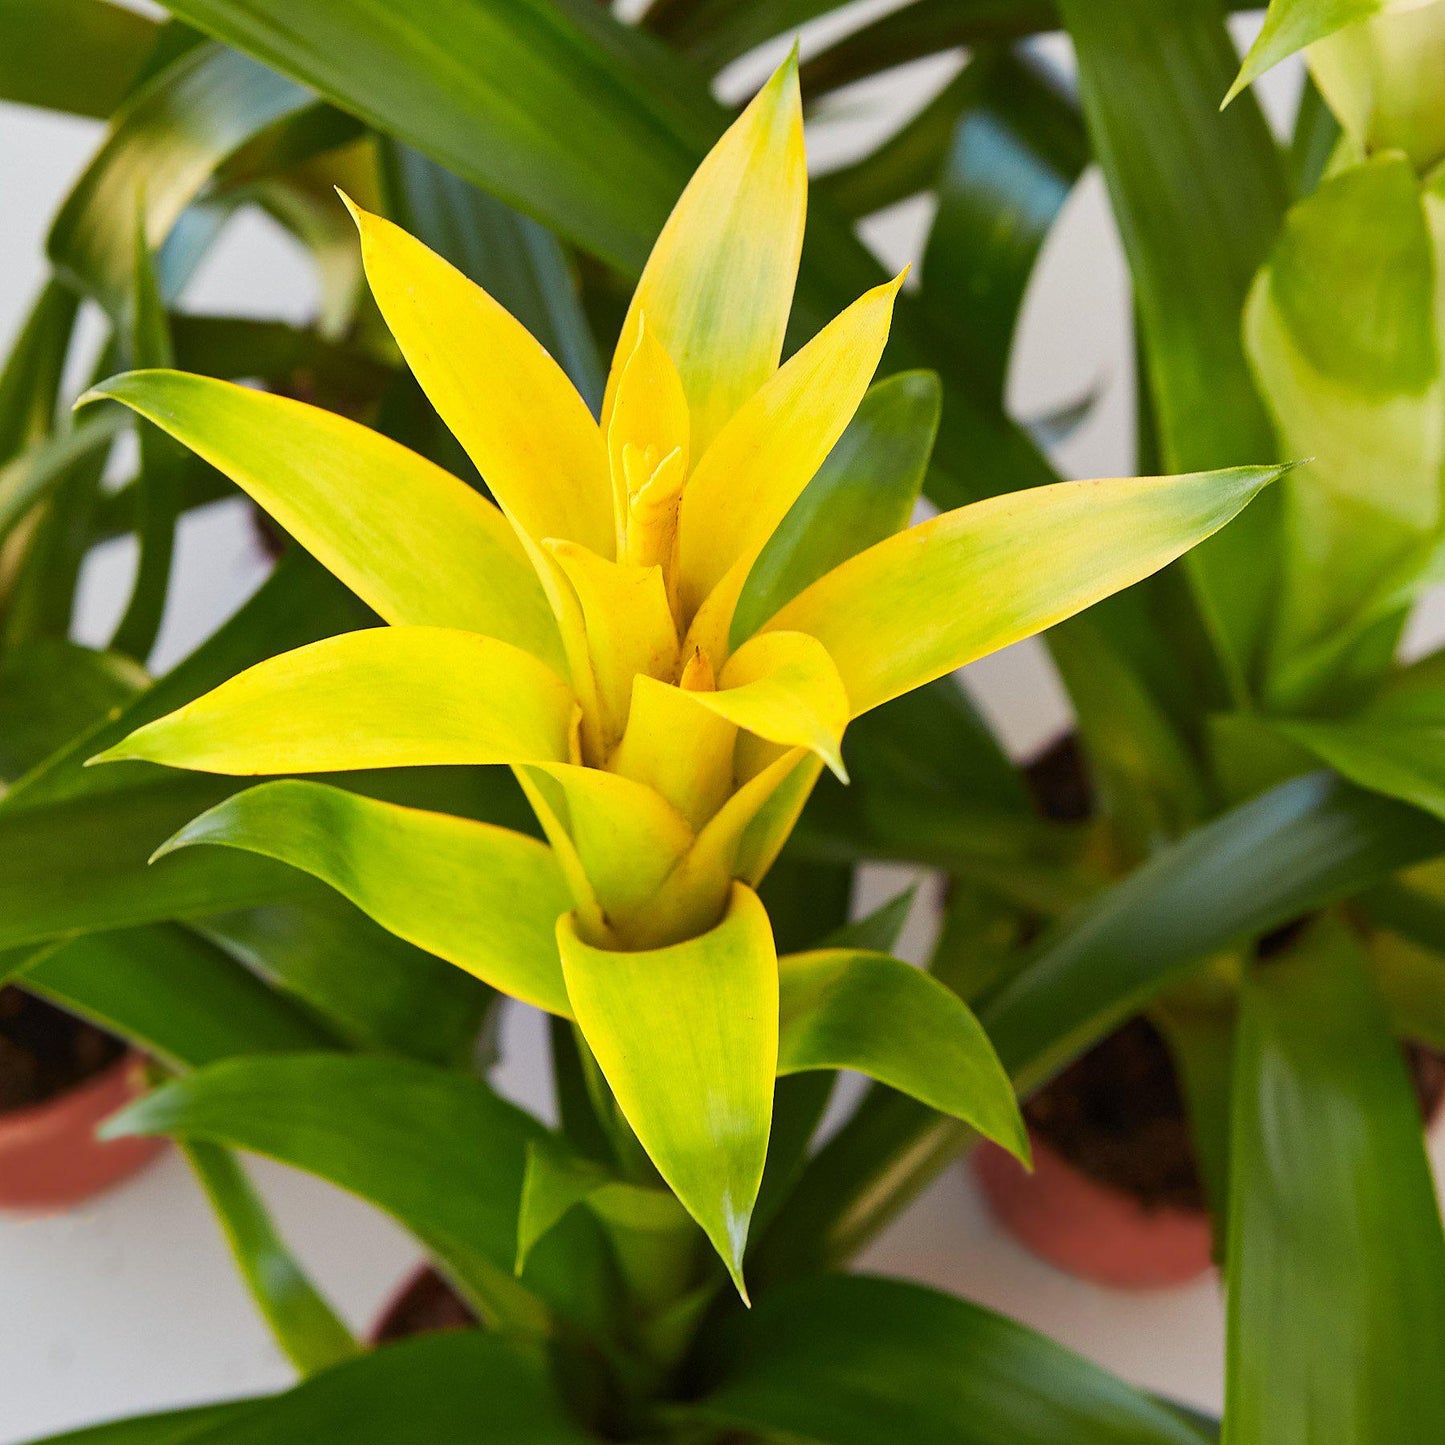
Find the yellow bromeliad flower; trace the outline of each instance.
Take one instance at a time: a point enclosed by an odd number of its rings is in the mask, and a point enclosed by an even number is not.
[[[824,764],[843,776],[840,744],[848,719],[1051,624],[1162,566],[1231,518],[1276,470],[1059,484],[950,512],[868,548],[804,588],[750,636],[734,637],[734,612],[754,563],[858,409],[885,347],[898,280],[871,290],[780,366],[804,226],[806,173],[796,67],[789,61],[727,132],[690,182],[654,247],[623,327],[599,424],[546,350],[487,294],[393,223],[355,209],[369,284],[407,363],[486,481],[497,505],[410,451],[348,420],[290,400],[179,372],[134,372],[97,388],[178,437],[247,492],[389,624],[321,641],[258,665],[101,755],[246,776],[453,763],[512,765],[551,845],[485,823],[398,807],[310,781],[274,781],[239,793],[189,826],[170,846],[209,841],[269,854],[323,878],[386,927],[516,997],[574,1021],[639,1141],[737,1278],[766,1153],[775,1076],[805,1068],[859,1068],[1024,1149],[1012,1092],[976,1020],[938,983],[890,959],[832,949],[779,961],[756,887],[774,860]]]

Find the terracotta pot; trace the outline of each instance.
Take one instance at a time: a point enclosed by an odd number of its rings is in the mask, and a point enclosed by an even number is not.
[[[973,1169],[998,1223],[1038,1257],[1080,1278],[1119,1288],[1145,1289],[1179,1285],[1200,1277],[1211,1267],[1211,1220],[1206,1212],[1167,1206],[1150,1209],[1124,1190],[1098,1182],[1070,1164],[1035,1132],[1030,1130],[1035,1170],[1032,1176],[1004,1150],[986,1143],[973,1152]]]
[[[443,1277],[429,1265],[422,1265],[405,1278],[384,1307],[367,1336],[367,1344],[375,1346],[425,1333],[468,1328],[476,1323],[475,1316]]]
[[[70,1207],[120,1182],[148,1164],[166,1147],[164,1139],[132,1138],[100,1142],[94,1132],[102,1122],[144,1092],[143,1059],[131,1052],[80,1084],[42,1103],[0,1113],[0,1208],[24,1210],[53,1211]]]

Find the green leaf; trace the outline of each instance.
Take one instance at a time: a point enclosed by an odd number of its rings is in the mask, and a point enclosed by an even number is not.
[[[735,1314],[705,1352],[706,1391],[689,1413],[720,1425],[842,1445],[996,1445],[1199,1445],[1204,1439],[1180,1415],[1041,1335],[980,1307],[915,1285],[877,1278],[832,1276],[797,1282],[769,1292],[749,1315]]]
[[[734,614],[731,637],[735,647],[748,638],[780,608],[839,563],[904,528],[912,517],[937,430],[941,399],[937,377],[927,372],[908,372],[872,385],[842,437],[769,539],[750,572]]]
[[[1401,868],[1445,851],[1445,827],[1421,812],[1319,774],[1294,779],[1202,826],[1105,892],[1044,938],[1029,961],[974,1007],[1021,1096],[1027,1096],[1198,961],[1343,897],[1358,894]],[[755,1274],[771,1278],[836,1264],[867,1242],[936,1171],[970,1141],[969,1131],[903,1097],[879,1092],[818,1152],[764,1243]],[[892,1187],[885,1196],[876,1183],[886,1175]]]
[[[76,425],[43,438],[19,453],[0,469],[0,539],[7,538],[37,504],[48,499],[77,474],[100,469],[124,423],[123,415],[112,413],[84,419]]]
[[[714,137],[711,106],[689,113],[674,98],[685,83],[685,66],[653,88],[661,56],[640,35],[630,34],[586,0],[552,4],[539,0],[442,0],[424,7],[398,7],[386,0],[312,0],[298,6],[278,0],[176,0],[172,13],[326,94],[383,131],[426,151],[450,170],[576,237],[581,227],[597,252],[636,271],[697,156]]]
[[[159,430],[143,423],[138,427],[140,463],[135,519],[139,555],[128,603],[112,637],[110,647],[144,662],[153,648],[165,608],[175,544],[175,532],[181,497],[181,475],[187,464],[184,452]],[[135,367],[169,367],[174,361],[168,318],[146,237],[143,198],[138,204],[127,354]]]
[[[1445,819],[1445,756],[1441,756],[1445,733],[1445,691],[1433,687],[1387,692],[1358,714],[1339,720],[1289,720],[1272,723],[1281,734],[1299,744],[1353,783],[1407,802]]]
[[[86,935],[43,952],[23,971],[26,987],[124,1037],[173,1068],[197,1068],[226,1058],[333,1047],[336,1041],[308,1015],[220,951],[181,928],[167,925]]]
[[[303,1375],[312,1374],[359,1353],[360,1346],[326,1300],[317,1291],[279,1237],[262,1200],[237,1159],[226,1150],[210,1144],[192,1143],[184,1146],[185,1154],[212,1204],[246,1285],[281,1348]]]
[[[1445,829],[1429,816],[1318,774],[1292,780],[1198,828],[1172,847],[1161,851],[1041,943],[1030,963],[979,1008],[979,1018],[1023,1092],[1031,1092],[1079,1052],[1135,1010],[1180,970],[1241,940],[1257,937],[1323,905],[1362,890],[1406,865],[1445,850]]]
[[[325,881],[388,930],[468,971],[499,989],[558,1014],[570,1015],[555,939],[556,920],[571,909],[570,899],[550,849],[534,839],[483,823],[376,801],[319,783],[295,780],[269,783],[238,793],[188,824],[165,845],[163,853],[205,842],[276,858]]]
[[[605,1224],[627,1286],[645,1308],[666,1308],[686,1293],[695,1271],[694,1244],[698,1238],[695,1226],[672,1194],[663,1189],[625,1182],[597,1164],[560,1151],[553,1143],[529,1143],[518,1219],[516,1272],[520,1277],[535,1246],[574,1208],[585,1204]]]
[[[1218,0],[1180,0],[1162,13],[1153,0],[1064,0],[1060,6],[1079,57],[1081,95],[1095,153],[1103,169],[1129,262],[1166,470],[1179,471],[1269,461],[1276,453],[1269,425],[1245,361],[1238,322],[1248,289],[1280,226],[1288,194],[1283,162],[1258,106],[1249,96],[1222,116],[1217,108],[1237,63]],[[1273,508],[1269,505],[1193,555],[1187,565],[1237,692],[1244,691],[1276,585],[1268,565]]]
[[[595,415],[600,412],[605,377],[595,341],[581,305],[577,283],[562,247],[550,232],[410,148],[382,139],[377,143],[383,189],[390,217],[477,283],[526,326],[562,366]]]
[[[153,20],[126,7],[100,0],[0,0],[0,99],[103,120],[120,104],[140,75],[157,42],[161,27]]]
[[[14,781],[80,732],[86,731],[148,683],[144,673],[129,659],[57,639],[42,639],[6,651],[0,658],[0,779]]]
[[[310,1445],[317,1441],[347,1441],[349,1445],[573,1445],[585,1445],[589,1437],[571,1422],[550,1380],[542,1350],[533,1345],[478,1331],[433,1334],[395,1344],[336,1366],[278,1396],[149,1417],[53,1437],[42,1445],[267,1445]]]
[[[1445,1236],[1423,1143],[1418,1106],[1382,1002],[1370,984],[1358,946],[1340,924],[1326,920],[1289,952],[1254,969],[1245,986],[1235,1071],[1231,1189],[1225,1445],[1380,1445],[1430,1437],[1445,1417],[1445,1378],[1437,1367],[1445,1341]]]
[[[1270,697],[1276,708],[1336,708],[1370,687],[1388,667],[1409,604],[1430,559],[1440,516],[1445,386],[1433,320],[1436,285],[1432,241],[1416,177],[1404,157],[1393,153],[1335,174],[1289,213],[1278,243],[1252,289],[1245,315],[1245,342],[1283,446],[1313,460],[1287,483],[1282,591],[1270,660]]]
[[[562,654],[555,624],[535,572],[510,527],[496,507],[447,472],[381,435],[335,414],[286,398],[212,379],[168,371],[148,371],[112,378],[87,395],[115,399],[161,428],[232,479],[383,618],[394,624],[462,628],[504,640],[562,667]]]
[[[43,285],[11,348],[0,377],[0,462],[8,462],[21,450],[45,438],[54,426],[66,357],[70,348],[79,301],[71,289],[52,278]],[[36,13],[28,0],[12,0],[0,14]]]
[[[371,1201],[398,1219],[434,1251],[456,1283],[491,1322],[514,1329],[535,1331],[543,1327],[546,1313],[534,1295],[512,1277],[526,1144],[544,1135],[542,1127],[475,1078],[403,1060],[360,1055],[295,1055],[283,1058],[233,1059],[171,1083],[131,1106],[106,1127],[110,1134],[164,1134],[244,1149],[305,1169]]]
[[[473,978],[384,930],[341,896],[317,885],[296,901],[283,900],[190,920],[189,927],[231,954],[264,979],[315,1011],[334,1033],[356,1047],[391,1052],[437,1064],[464,1067],[471,1061],[479,1029],[495,995]]]
[[[1391,9],[1392,0],[1270,0],[1265,22],[1224,99],[1226,106],[1255,79],[1294,53],[1341,29]]]
[[[1030,1150],[1011,1084],[979,1022],[957,996],[931,975],[886,954],[839,948],[785,956],[779,959],[780,999],[779,1075],[814,1070],[850,1070],[862,1073],[970,1125],[1026,1161]]]
[[[118,928],[167,919],[181,919],[303,896],[309,881],[269,860],[215,852],[183,854],[147,868],[148,857],[165,838],[228,792],[229,786],[214,779],[184,778],[118,792],[77,797],[47,806],[0,813],[0,948],[76,932]]]
[[[569,999],[578,1023],[626,1119],[664,1179],[710,1239],[746,1299],[740,1265],[765,1162],[777,1063],[778,971],[771,930],[761,903],[745,885],[735,883],[729,908],[719,925],[696,939],[661,949],[622,953],[593,948],[578,936],[569,917],[559,924],[558,940]]]
[[[936,184],[938,208],[922,259],[921,301],[953,346],[966,355],[1001,407],[1015,329],[1028,281],[1043,243],[1087,160],[1088,148],[1077,106],[1048,70],[1008,51],[979,55],[966,72],[973,94],[955,130]]]
[[[971,46],[1015,40],[1040,31],[1059,28],[1059,6],[1040,0],[916,0],[847,34],[809,58],[800,71],[805,96],[814,98],[886,69],[961,46]]]
[[[135,218],[143,205],[146,241],[152,250],[159,248],[220,163],[269,126],[318,104],[309,92],[236,52],[207,44],[184,53],[150,81],[118,112],[106,141],[71,192],[57,216],[47,245],[55,266],[78,287],[93,294],[114,314],[122,316],[131,287]]]

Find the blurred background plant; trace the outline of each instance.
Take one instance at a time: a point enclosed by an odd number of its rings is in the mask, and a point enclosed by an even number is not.
[[[932,971],[976,1009],[1018,1087],[1039,1144],[1154,1203],[1207,1205],[1229,1289],[1225,1440],[1424,1441],[1444,1418],[1445,1254],[1412,1091],[1432,1074],[1420,1047],[1443,1047],[1445,691],[1437,658],[1400,664],[1401,629],[1438,570],[1445,392],[1441,377],[1445,6],[1279,4],[1246,75],[1307,43],[1310,78],[1284,145],[1247,89],[1219,110],[1240,66],[1219,0],[918,0],[858,14],[803,57],[804,102],[825,116],[847,87],[902,63],[965,52],[961,68],[889,136],[815,185],[796,319],[800,338],[883,275],[854,227],[923,192],[936,207],[882,374],[927,367],[941,380],[941,411],[922,489],[939,508],[1055,480],[1046,452],[1087,412],[1093,378],[1079,377],[1078,405],[1023,425],[1004,404],[1021,303],[1039,254],[1086,165],[1101,167],[1129,263],[1139,364],[1137,470],[1148,473],[1312,457],[1215,542],[1047,637],[1078,731],[1022,771],[952,681],[862,718],[844,744],[853,787],[821,786],[765,892],[782,948],[806,947],[847,924],[857,863],[883,858],[928,866],[948,880]],[[477,482],[427,407],[367,301],[336,186],[404,224],[506,302],[593,400],[633,279],[678,189],[727,119],[714,84],[742,56],[835,9],[821,0],[661,0],[620,17],[588,0],[174,0],[165,21],[96,0],[0,0],[0,95],[109,120],[106,139],[58,213],[47,244],[52,270],[0,380],[0,762],[0,977],[119,1036],[195,1087],[193,1112],[151,1122],[182,1139],[284,1348],[307,1375],[358,1349],[276,1236],[229,1148],[278,1156],[360,1193],[401,1218],[446,1269],[510,1270],[528,1131],[497,1109],[473,1068],[494,1000],[484,986],[387,934],[314,880],[258,857],[200,848],[145,866],[154,847],[234,785],[140,766],[81,771],[83,759],[259,659],[373,619],[294,546],[238,615],[154,682],[145,673],[163,620],[177,518],[228,493],[225,480],[117,410],[69,415],[85,379],[154,363],[255,382],[366,421]],[[831,1277],[972,1139],[961,1125],[881,1086],[811,1153],[829,1076],[801,1076],[779,1089],[774,1189],[748,1265],[759,1308],[671,1322],[695,1353],[665,1380],[676,1433],[720,1427],[816,1440],[1198,1440],[1209,1432],[992,1314],[899,1285]],[[535,1361],[506,1335],[471,1333],[368,1354],[271,1403],[168,1420],[115,1439],[290,1438],[327,1429],[342,1397],[351,1439],[573,1439]],[[314,257],[323,306],[306,326],[196,313],[184,289],[232,216],[259,207]],[[520,799],[483,769],[350,778],[355,791],[527,827]],[[139,542],[133,591],[106,646],[69,642],[83,559],[126,532]],[[578,1413],[608,1419],[618,1376],[650,1400],[659,1382],[628,1377],[580,1287],[563,1338]],[[827,463],[866,500],[891,435],[866,412]],[[1073,44],[1078,87],[1059,79],[1037,39],[1064,28]],[[448,1121],[501,1131],[487,1178]],[[1155,1099],[1177,1078],[1180,1111],[1140,1109],[1141,1077]],[[928,383],[916,383],[907,427],[930,431]],[[474,1401],[491,1392],[517,1415],[479,1425]],[[554,1034],[564,1128],[568,1121],[567,1037]],[[887,948],[903,905],[860,926]],[[258,1059],[320,1049],[338,1057],[319,1065]],[[1123,1026],[1105,1052],[1046,1086]]]

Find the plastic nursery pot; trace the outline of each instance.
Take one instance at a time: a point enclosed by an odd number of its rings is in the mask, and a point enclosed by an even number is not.
[[[30,1211],[54,1211],[71,1207],[123,1181],[150,1163],[166,1147],[164,1139],[136,1138],[102,1141],[94,1136],[99,1125],[145,1091],[143,1057],[129,1051],[98,1072],[46,1100],[0,1113],[0,1208]]]
[[[405,1279],[385,1306],[367,1336],[367,1344],[377,1346],[422,1334],[468,1328],[477,1323],[474,1314],[443,1277],[429,1265],[421,1265]]]
[[[1143,1289],[1180,1285],[1203,1275],[1211,1266],[1211,1221],[1205,1207],[1188,1125],[1168,1050],[1151,1025],[1134,1019],[1075,1064],[1025,1106],[1036,1166],[1032,1176],[1000,1149],[985,1144],[973,1154],[974,1172],[996,1219],[1017,1240],[1042,1259],[1080,1278],[1115,1287]]]
[[[1118,1288],[1145,1289],[1180,1285],[1201,1276],[1211,1267],[1211,1223],[1207,1212],[1168,1206],[1152,1208],[1122,1189],[1098,1182],[1069,1163],[1032,1129],[1035,1172],[1030,1176],[1009,1154],[991,1144],[982,1144],[973,1157],[974,1171],[995,1218],[1011,1235],[1038,1257],[1080,1278]]]

